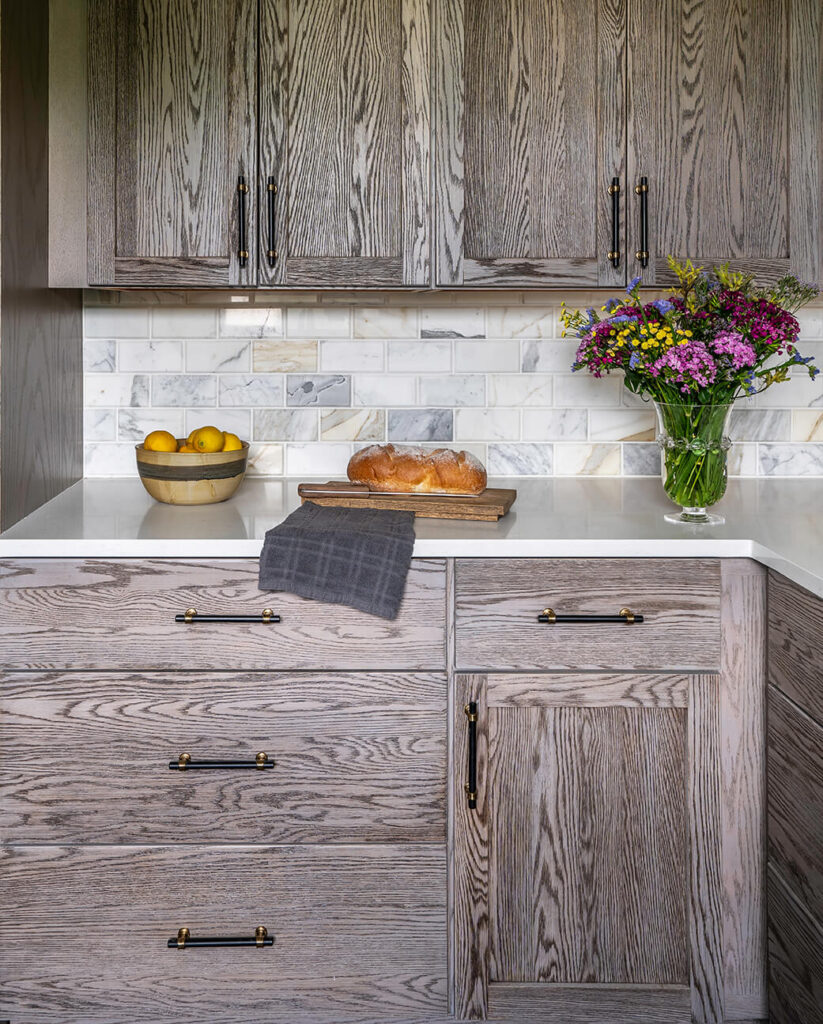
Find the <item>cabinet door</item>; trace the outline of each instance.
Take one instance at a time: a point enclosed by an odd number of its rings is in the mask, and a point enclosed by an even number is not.
[[[89,284],[129,286],[224,286],[254,284],[256,276],[256,122],[256,0],[91,0],[89,14],[89,133],[88,270]],[[245,178],[245,225],[240,221],[239,178]]]
[[[443,286],[501,287],[618,285],[625,280],[625,258],[612,262],[612,196],[607,192],[615,176],[625,192],[624,169],[625,127],[625,0],[439,0],[435,64],[436,284]],[[622,230],[616,247],[623,251]]]
[[[414,286],[430,284],[429,227],[429,0],[263,0],[260,9],[260,154],[259,187],[265,206],[260,215],[260,281],[263,285],[317,288]]]
[[[820,232],[823,185],[819,151],[823,110],[820,59],[821,6],[819,0],[753,0],[747,3],[697,3],[692,0],[632,0],[629,6],[629,182],[632,205],[628,242],[631,273],[641,274],[646,283],[670,284],[673,279],[665,261],[668,254],[709,264],[728,261],[769,281],[791,271],[807,281],[820,279]],[[640,226],[640,199],[633,192],[643,176],[648,182],[648,246],[644,249]],[[647,267],[634,254],[648,251]]]

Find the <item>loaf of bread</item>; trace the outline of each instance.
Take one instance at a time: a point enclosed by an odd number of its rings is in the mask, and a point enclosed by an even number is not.
[[[487,479],[486,470],[477,458],[468,452],[445,449],[428,450],[420,447],[387,445],[370,445],[356,453],[349,462],[347,471],[350,482],[366,484],[374,491],[393,492],[419,492],[457,494],[477,494],[485,490]]]

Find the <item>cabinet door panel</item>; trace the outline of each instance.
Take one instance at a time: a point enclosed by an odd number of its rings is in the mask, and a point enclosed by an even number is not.
[[[254,189],[256,166],[256,5],[253,0],[128,0],[116,3],[90,0],[90,33],[89,156],[89,280],[90,284],[134,286],[196,286],[254,284],[256,204]],[[242,174],[250,187],[246,197],[247,248],[249,253],[245,268],[240,268],[238,178]]]
[[[622,177],[625,139],[625,0],[515,0],[503,4],[489,0],[440,0],[436,64],[436,124],[437,284],[447,286],[610,285],[624,280],[625,262],[614,268],[607,256],[611,246],[611,198],[607,192],[613,176]]]
[[[261,6],[261,145],[260,190],[274,205],[274,228],[271,232],[268,206],[261,217],[262,284],[314,287],[391,287],[429,284],[428,180],[429,176],[429,0],[265,0]],[[278,189],[269,196],[270,177]]]
[[[638,201],[632,193],[629,244],[632,271],[649,283],[672,283],[665,256],[688,257],[705,264],[727,261],[771,280],[791,270],[806,280],[820,277],[820,227],[821,183],[818,144],[822,111],[818,45],[821,21],[819,0],[754,0],[748,4],[696,2],[692,0],[634,0],[629,14],[629,184],[632,190],[642,176],[648,177],[649,262],[645,270],[634,254],[641,248]]]

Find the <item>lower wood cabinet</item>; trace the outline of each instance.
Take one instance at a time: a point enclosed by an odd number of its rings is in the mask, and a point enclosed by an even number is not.
[[[173,1024],[208,1021],[217,1024],[337,1024],[435,1019],[447,1013],[446,849],[442,844],[396,846],[41,846],[7,847],[0,852],[0,960],[3,979],[0,1013],[17,1024]],[[191,938],[249,936],[262,924],[274,940],[272,947],[168,948],[182,926],[189,928]]]

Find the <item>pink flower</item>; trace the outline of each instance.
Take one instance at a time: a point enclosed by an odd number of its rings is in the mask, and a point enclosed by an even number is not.
[[[753,345],[743,339],[740,333],[732,331],[722,331],[713,338],[709,340],[709,344],[716,355],[725,355],[730,357],[732,368],[736,370],[746,367],[755,365],[757,358],[757,354]]]

